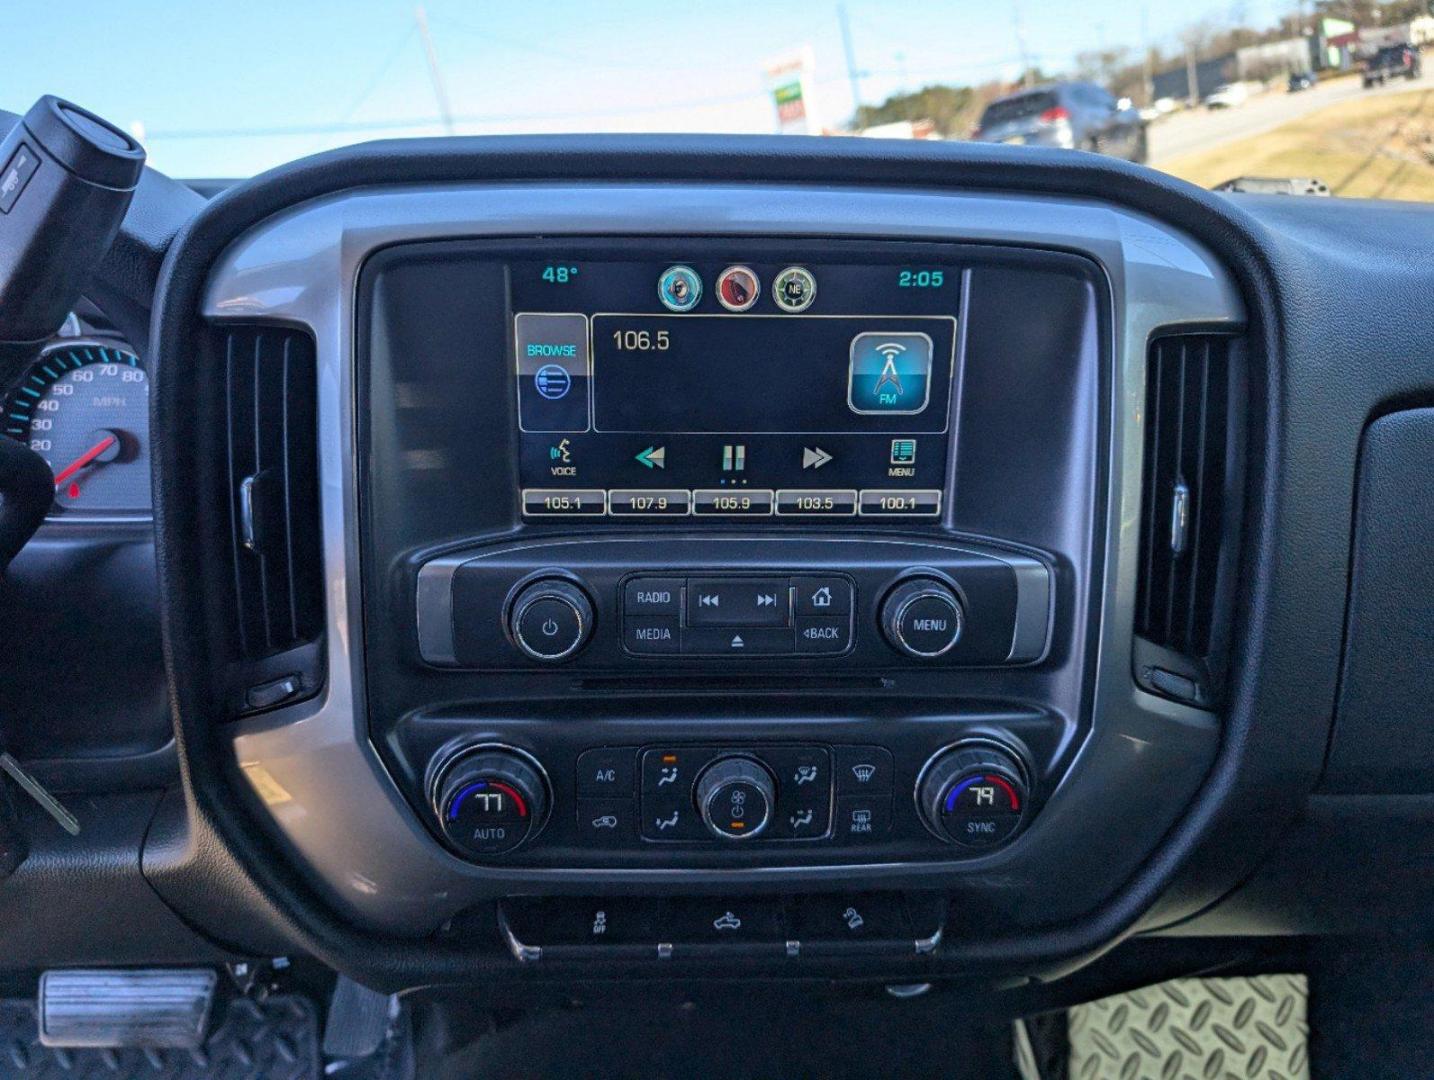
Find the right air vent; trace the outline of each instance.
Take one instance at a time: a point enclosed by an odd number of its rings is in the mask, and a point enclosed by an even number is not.
[[[1233,506],[1233,471],[1231,338],[1210,335],[1168,336],[1152,341],[1148,357],[1139,582],[1134,627],[1137,636],[1135,674],[1146,687],[1164,695],[1203,704],[1209,703],[1217,686],[1225,635],[1221,598],[1227,588]]]

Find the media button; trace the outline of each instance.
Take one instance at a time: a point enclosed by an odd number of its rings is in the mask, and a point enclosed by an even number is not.
[[[869,489],[860,492],[860,512],[862,516],[895,517],[938,517],[941,509],[941,490]]]
[[[523,515],[530,516],[586,517],[603,516],[606,512],[606,494],[603,490],[589,489],[524,489],[522,493]]]
[[[647,655],[675,654],[681,650],[681,634],[678,617],[673,616],[626,615],[623,620],[623,646],[629,653]]]
[[[762,578],[758,579],[692,579],[687,583],[688,599],[687,624],[693,626],[748,627],[787,626],[790,614],[789,586],[786,578]]]
[[[849,616],[830,617],[804,617],[796,619],[795,636],[797,652],[803,654],[833,654],[845,652],[851,646],[851,622]]]
[[[776,492],[776,513],[782,516],[800,516],[817,517],[852,516],[857,513],[857,494],[856,490],[787,489]]]
[[[768,516],[772,514],[775,494],[772,490],[734,488],[730,489],[700,489],[692,492],[692,512],[696,515],[719,516]]]
[[[613,516],[638,516],[661,517],[687,516],[690,504],[689,491],[680,489],[615,489],[608,492],[609,513]]]
[[[624,588],[624,610],[627,615],[680,615],[683,579],[660,577],[639,577],[628,580]]]

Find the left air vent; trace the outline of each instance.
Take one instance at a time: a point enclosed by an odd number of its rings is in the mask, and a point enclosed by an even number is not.
[[[315,358],[312,340],[303,332],[277,327],[227,327],[221,337],[226,376],[227,484],[230,506],[236,644],[241,657],[252,666],[245,675],[250,707],[260,707],[252,692],[271,675],[276,678],[293,677],[292,692],[260,694],[262,703],[271,704],[299,694],[305,681],[303,671],[287,671],[284,655],[318,639],[323,629],[323,587],[318,486]]]

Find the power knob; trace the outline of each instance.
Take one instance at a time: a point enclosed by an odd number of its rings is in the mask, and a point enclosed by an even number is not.
[[[558,577],[536,581],[524,587],[514,600],[509,614],[508,629],[519,649],[532,659],[545,662],[563,661],[575,654],[592,635],[594,609],[586,593],[572,582]]]
[[[982,740],[955,744],[933,756],[923,770],[917,792],[917,808],[928,827],[938,838],[971,849],[989,849],[1003,844],[1013,836],[1027,817],[1029,791],[1025,766],[1013,753]]]

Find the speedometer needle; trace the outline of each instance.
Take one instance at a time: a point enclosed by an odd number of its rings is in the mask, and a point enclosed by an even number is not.
[[[117,442],[117,436],[110,434],[92,447],[55,475],[54,482],[57,489],[83,468],[102,455]]]

